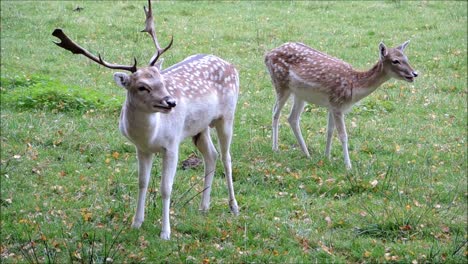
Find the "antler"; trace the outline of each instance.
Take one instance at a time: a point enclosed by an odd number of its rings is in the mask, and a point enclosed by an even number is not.
[[[85,56],[99,64],[111,69],[118,69],[125,70],[129,71],[133,73],[137,71],[136,64],[137,66],[137,61],[135,57],[133,66],[120,65],[116,64],[112,64],[107,62],[102,59],[100,53],[97,57],[88,51],[77,44],[66,35],[61,29],[58,28],[53,31],[52,35],[60,39],[62,42],[53,42],[60,47],[70,51],[74,54],[81,54]]]
[[[152,38],[155,45],[157,51],[156,52],[153,56],[150,61],[150,66],[153,66],[161,55],[169,49],[173,43],[173,36],[171,36],[171,40],[168,46],[163,49],[160,47],[155,31],[154,21],[152,13],[151,0],[148,0],[148,11],[144,5],[144,10],[146,17],[145,25],[145,29],[140,32],[147,32]]]

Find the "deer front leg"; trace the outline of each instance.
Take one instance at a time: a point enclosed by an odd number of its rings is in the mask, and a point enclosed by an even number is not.
[[[350,170],[352,167],[349,156],[348,149],[348,138],[346,130],[346,128],[344,120],[344,114],[340,112],[334,112],[333,115],[336,128],[338,132],[339,138],[342,144],[344,159],[345,164],[347,169]]]
[[[331,111],[329,111],[328,114],[327,133],[327,137],[326,146],[325,155],[329,160],[331,156],[331,154],[330,156],[331,150],[332,140],[333,134],[335,127],[334,119],[333,115]]]
[[[162,162],[163,162],[162,168],[161,185],[160,190],[161,188],[162,204],[163,205],[162,212],[162,229],[160,235],[161,239],[168,240],[170,239],[170,201],[171,195],[178,159],[178,148],[168,149],[164,150],[163,158]]]
[[[137,207],[135,215],[133,219],[132,226],[134,228],[139,228],[144,220],[145,208],[145,204],[146,194],[150,177],[153,158],[153,154],[144,153],[144,152],[137,150],[138,168],[139,186],[139,190]]]
[[[309,158],[310,156],[306,145],[303,138],[300,127],[300,117],[304,108],[305,104],[305,101],[301,100],[296,95],[294,98],[294,103],[289,117],[288,120],[295,136],[304,154]]]
[[[291,93],[287,90],[282,90],[278,92],[277,91],[277,96],[275,104],[273,109],[272,124],[272,149],[275,151],[279,150],[278,149],[278,142],[279,124],[279,120],[281,111],[288,99]]]

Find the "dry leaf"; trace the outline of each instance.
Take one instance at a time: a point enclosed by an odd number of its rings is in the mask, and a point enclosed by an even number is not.
[[[395,145],[395,150],[396,152],[400,152],[401,148],[399,145]]]
[[[332,253],[333,249],[330,247],[325,246],[320,240],[318,244],[320,245],[320,246],[322,250],[331,255],[333,255]]]
[[[412,227],[409,225],[403,225],[405,226],[400,226],[399,229],[403,231],[407,231],[412,230]]]

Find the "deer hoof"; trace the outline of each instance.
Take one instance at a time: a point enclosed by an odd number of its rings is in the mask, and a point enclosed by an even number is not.
[[[163,240],[169,240],[170,238],[170,232],[166,232],[162,231],[160,235],[160,238]]]
[[[134,219],[131,226],[132,228],[139,229],[141,226],[143,222],[143,220],[138,220]]]
[[[239,215],[239,209],[236,201],[234,200],[235,201],[231,201],[230,204],[230,209],[232,213],[236,216]]]
[[[210,205],[209,202],[208,203],[204,203],[200,204],[199,211],[203,213],[207,213],[209,210]]]

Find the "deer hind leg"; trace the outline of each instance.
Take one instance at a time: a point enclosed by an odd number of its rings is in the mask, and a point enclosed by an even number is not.
[[[136,212],[132,222],[132,227],[135,228],[140,228],[140,227],[144,220],[145,214],[145,206],[146,194],[150,177],[153,158],[153,154],[144,153],[144,152],[137,150],[138,167],[139,187],[138,199]]]
[[[235,198],[233,183],[232,174],[232,170],[230,150],[230,146],[232,138],[233,128],[233,118],[226,119],[222,118],[219,122],[216,123],[216,127],[221,153],[221,157],[223,162],[226,181],[228,189],[229,197],[229,204],[231,212],[235,215],[239,215],[239,210],[237,202]]]
[[[346,167],[349,171],[352,167],[349,156],[348,149],[348,138],[346,130],[346,128],[344,120],[344,114],[340,112],[335,112],[333,113],[334,121],[339,137],[340,140],[342,144],[344,160]]]
[[[212,142],[210,134],[210,129],[206,127],[206,129],[193,138],[194,143],[203,156],[204,164],[204,187],[202,196],[202,200],[199,208],[203,212],[209,211],[210,201],[210,195],[216,164],[218,154]]]
[[[273,109],[272,124],[272,149],[275,151],[279,150],[278,149],[278,139],[279,121],[280,113],[285,104],[290,96],[291,93],[289,89],[286,89],[282,88],[274,83],[276,91],[276,101]]]
[[[300,117],[304,108],[306,102],[302,100],[296,96],[294,96],[294,102],[290,115],[288,119],[289,123],[298,142],[301,148],[301,149],[307,157],[310,157],[308,150],[303,138],[300,127]]]
[[[329,111],[328,114],[327,133],[327,139],[326,144],[325,155],[329,160],[331,156],[331,151],[332,139],[335,127],[334,117],[333,116],[332,111]]]

